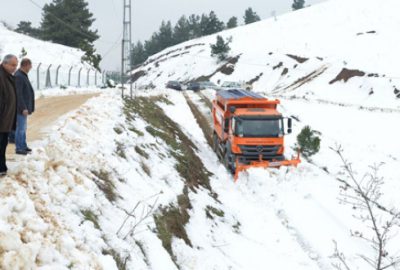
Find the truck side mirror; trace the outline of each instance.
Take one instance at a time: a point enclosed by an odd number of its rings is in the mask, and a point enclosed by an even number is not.
[[[292,119],[290,118],[288,118],[288,128],[287,133],[290,134],[292,133]]]

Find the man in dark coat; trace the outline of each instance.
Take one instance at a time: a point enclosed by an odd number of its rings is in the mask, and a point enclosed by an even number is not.
[[[30,59],[25,58],[21,62],[21,66],[19,70],[15,73],[15,77],[17,97],[17,117],[15,137],[16,154],[25,155],[32,151],[27,145],[26,138],[27,125],[27,121],[28,115],[30,115],[34,112],[35,108],[35,96],[33,88],[28,78],[28,74],[32,68],[32,63]]]
[[[14,74],[17,68],[18,64],[18,60],[16,56],[12,55],[6,55],[3,60],[2,64],[0,66],[0,177],[7,175],[6,156],[6,150],[8,143],[8,133],[15,129],[16,123],[17,101]]]

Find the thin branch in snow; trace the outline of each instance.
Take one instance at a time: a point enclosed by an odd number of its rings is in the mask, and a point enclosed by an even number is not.
[[[346,185],[340,192],[341,197],[339,201],[346,204],[352,205],[353,209],[361,211],[359,215],[353,216],[363,222],[369,222],[368,227],[374,236],[368,237],[357,231],[351,231],[351,235],[365,241],[369,244],[376,254],[373,259],[360,253],[358,256],[375,270],[383,270],[394,266],[394,268],[400,264],[400,256],[389,256],[387,249],[388,243],[393,239],[390,234],[391,230],[397,223],[400,217],[400,213],[396,210],[387,211],[386,208],[380,206],[378,202],[382,195],[381,191],[381,187],[384,183],[384,179],[379,176],[379,170],[383,164],[376,164],[370,167],[371,172],[358,179],[351,163],[343,157],[343,150],[341,146],[337,146],[336,149],[330,148],[338,154],[343,164],[343,168],[348,180],[339,180]],[[344,254],[338,251],[336,241],[335,244],[335,249],[333,257],[340,262],[332,265],[339,270],[343,266],[350,270],[347,264]],[[392,217],[384,221],[385,217],[383,214],[390,214]],[[353,191],[355,194],[347,194],[348,190]],[[384,210],[385,213],[379,212]]]
[[[160,192],[136,203],[132,210],[128,212],[128,211],[124,209],[120,209],[127,215],[123,222],[120,226],[116,233],[118,235],[120,234],[122,230],[125,226],[129,219],[133,219],[132,227],[130,228],[128,232],[123,238],[125,240],[129,235],[133,235],[136,229],[141,225],[151,216],[155,209],[157,205],[158,201],[158,196],[162,194],[162,192]],[[152,204],[148,204],[146,203],[154,198],[156,198]],[[140,214],[138,216],[137,214],[139,207],[142,207]]]

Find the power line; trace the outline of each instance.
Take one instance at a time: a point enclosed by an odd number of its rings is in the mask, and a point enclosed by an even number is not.
[[[96,38],[96,36],[89,34],[91,33],[83,32],[83,31],[72,26],[55,15],[50,12],[48,12],[54,19],[63,24],[63,25],[76,33],[77,33],[86,37],[92,39]],[[32,0],[27,0],[30,2],[36,7],[41,10],[43,10],[43,7],[42,7],[34,1]],[[107,41],[103,41],[100,39],[98,39],[97,42],[100,42],[108,44],[112,44],[114,42]]]
[[[113,50],[114,50],[117,45],[119,45],[123,34],[123,30],[120,35],[119,35],[117,39],[114,43],[106,52],[107,53],[104,53],[102,57],[103,57],[103,61],[112,51]]]

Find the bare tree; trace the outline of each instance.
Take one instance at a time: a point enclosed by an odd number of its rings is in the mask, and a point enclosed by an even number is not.
[[[137,202],[133,209],[129,212],[124,209],[122,209],[125,213],[127,215],[125,219],[119,228],[116,233],[119,236],[122,230],[130,219],[133,220],[130,224],[130,227],[127,232],[122,239],[125,240],[129,236],[133,236],[138,228],[140,226],[144,224],[146,220],[150,218],[153,214],[157,206],[158,200],[158,196],[163,193],[160,192],[146,199]],[[149,204],[148,202],[153,199],[154,199],[153,203]]]
[[[382,195],[381,188],[384,182],[383,178],[379,176],[379,170],[382,164],[370,166],[371,172],[364,175],[361,179],[357,179],[356,174],[351,164],[343,155],[343,150],[341,146],[337,146],[334,150],[339,156],[343,164],[344,171],[347,178],[339,180],[346,185],[342,186],[340,202],[351,205],[354,209],[360,210],[360,214],[355,217],[367,223],[372,232],[371,236],[364,236],[363,232],[355,231],[351,231],[351,235],[365,241],[370,244],[375,253],[372,258],[362,254],[357,255],[373,269],[378,270],[384,270],[390,268],[397,269],[400,264],[400,256],[397,254],[389,254],[387,247],[389,242],[393,239],[393,226],[400,226],[400,214],[395,208],[388,211],[378,203]],[[333,256],[338,262],[333,264],[334,268],[339,270],[343,269],[350,270],[345,255],[339,250],[336,242],[334,240],[335,248]]]

